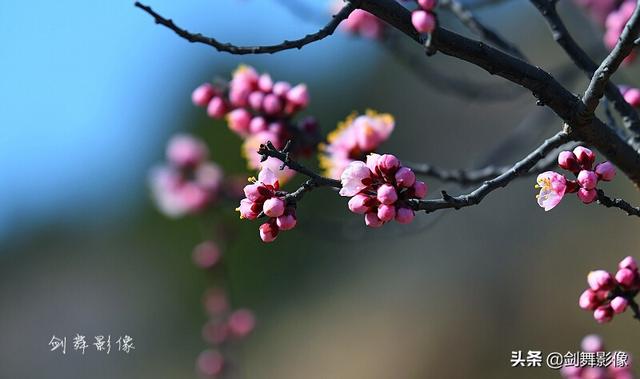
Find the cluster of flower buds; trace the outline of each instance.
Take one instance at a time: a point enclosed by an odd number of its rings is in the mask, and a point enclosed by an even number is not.
[[[325,176],[338,180],[345,168],[354,160],[364,160],[368,154],[373,153],[384,141],[388,139],[395,126],[394,118],[389,114],[380,114],[372,110],[367,110],[365,115],[352,114],[345,120],[339,123],[337,129],[328,134],[327,144],[320,144],[319,148],[320,152],[319,159],[320,165],[324,172]]]
[[[171,217],[177,217],[202,211],[217,199],[223,184],[223,173],[219,166],[214,163],[207,161],[208,155],[208,150],[204,142],[190,135],[180,134],[171,138],[168,144],[166,154],[168,164],[152,169],[150,180],[152,193],[159,208],[162,212]]]
[[[619,314],[625,311],[629,305],[629,301],[633,299],[640,288],[640,277],[635,259],[629,256],[620,261],[617,272],[613,275],[607,271],[601,270],[596,270],[589,273],[587,279],[589,288],[583,292],[579,299],[579,306],[583,309],[593,311],[593,315],[598,323],[605,323],[611,321],[615,313]]]
[[[394,219],[398,222],[404,224],[410,223],[416,215],[408,201],[414,199],[423,199],[427,192],[427,186],[424,182],[417,180],[415,175],[410,168],[402,166],[400,162],[395,156],[388,154],[381,155],[377,154],[370,154],[367,158],[366,163],[362,161],[354,161],[349,164],[342,174],[340,195],[350,197],[348,204],[350,210],[357,214],[364,214],[365,224],[370,227],[378,227]]]
[[[605,21],[605,29],[604,42],[607,47],[611,49],[616,45],[626,25],[633,13],[637,4],[636,0],[626,0],[615,10],[608,14]],[[630,63],[635,59],[636,53],[632,52],[625,60],[626,63]]]
[[[633,374],[631,370],[631,359],[628,353],[624,352],[613,352],[610,356],[610,364],[605,365],[608,367],[584,367],[586,366],[577,359],[574,365],[565,365],[560,370],[562,377],[566,379],[633,379]],[[602,353],[606,351],[602,338],[597,335],[587,335],[582,339],[581,346],[582,351],[588,353]],[[620,359],[620,356],[624,356],[626,359]],[[607,357],[607,353],[601,356]]]
[[[413,25],[416,30],[421,33],[431,33],[436,28],[437,24],[437,20],[435,15],[433,11],[437,4],[437,0],[416,0],[418,4],[418,8],[412,12],[411,19]]]
[[[246,219],[253,220],[265,215],[269,220],[261,225],[259,229],[260,238],[265,242],[271,242],[275,240],[280,231],[284,231],[292,229],[296,226],[297,220],[294,206],[287,204],[285,199],[286,193],[279,191],[280,186],[279,181],[275,174],[268,168],[263,168],[259,173],[258,180],[251,178],[248,180],[252,183],[244,187],[245,198],[240,201],[240,206],[236,209],[240,214],[240,219]]]
[[[626,102],[630,104],[632,106],[636,108],[640,108],[640,90],[639,88],[623,86],[619,86],[620,91],[622,94]]]
[[[536,188],[540,188],[540,193],[536,196],[538,204],[547,211],[552,209],[559,204],[566,193],[576,193],[579,198],[583,203],[588,204],[594,202],[598,196],[596,188],[599,181],[610,181],[615,177],[616,171],[615,166],[607,161],[600,163],[593,167],[596,158],[595,153],[584,147],[580,146],[571,151],[564,151],[559,154],[558,159],[558,163],[560,167],[571,172],[576,175],[576,180],[570,180],[561,174],[551,171],[544,172],[538,175]]]
[[[225,291],[219,288],[211,288],[205,294],[203,301],[209,319],[202,328],[202,337],[211,347],[201,352],[197,359],[196,365],[199,372],[206,377],[220,377],[224,373],[227,360],[223,352],[227,343],[244,339],[253,331],[256,322],[254,314],[249,309],[241,309],[231,310]]]
[[[206,82],[192,92],[192,101],[196,106],[206,107],[208,115],[215,119],[226,118],[228,127],[244,140],[242,151],[248,162],[248,168],[258,170],[262,167],[269,167],[280,174],[280,180],[286,180],[295,173],[289,169],[277,170],[282,162],[272,157],[261,163],[257,150],[260,145],[270,140],[277,148],[282,148],[288,140],[292,140],[291,151],[292,155],[310,155],[319,141],[318,125],[313,118],[304,118],[297,122],[292,121],[300,111],[305,110],[309,103],[309,95],[306,85],[300,84],[293,86],[289,82],[280,81],[274,82],[269,74],[258,74],[254,68],[242,65],[233,74],[231,81],[220,87]]]

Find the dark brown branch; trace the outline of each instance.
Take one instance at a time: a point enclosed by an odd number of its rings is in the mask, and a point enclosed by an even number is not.
[[[598,66],[580,46],[574,39],[557,12],[556,1],[552,0],[530,0],[545,18],[551,30],[554,39],[565,51],[577,67],[578,67],[591,79],[598,67]],[[606,86],[605,96],[612,102],[617,112],[623,117],[623,121],[626,127],[634,134],[636,138],[640,138],[640,118],[636,110],[629,104],[625,100],[618,88],[614,83],[609,82]],[[635,141],[636,146],[640,145],[640,140]]]
[[[597,190],[598,195],[597,199],[598,203],[608,208],[617,208],[625,212],[630,216],[636,216],[640,217],[640,207],[634,207],[624,200],[620,199],[613,199],[607,196],[602,190]]]
[[[411,168],[416,174],[434,178],[443,182],[457,183],[463,186],[471,185],[481,183],[499,176],[506,173],[512,169],[512,166],[497,166],[491,165],[480,169],[460,170],[449,170],[434,166],[427,163],[407,163],[407,166]],[[557,159],[555,155],[549,155],[520,177],[536,175],[541,172],[550,170],[557,165]]]
[[[443,209],[451,208],[458,209],[478,204],[490,193],[498,189],[506,186],[515,179],[524,175],[536,165],[540,161],[546,157],[550,152],[566,143],[570,140],[569,136],[564,132],[560,132],[548,139],[540,146],[512,167],[506,172],[492,179],[485,182],[479,187],[470,193],[454,197],[443,191],[441,199],[431,200],[422,200],[413,202],[414,209],[424,211],[428,213]]]
[[[634,47],[634,41],[637,37],[640,30],[640,7],[637,5],[640,4],[640,0],[637,1],[636,8],[631,17],[627,23],[621,35],[617,44],[596,70],[588,87],[584,94],[583,101],[585,105],[585,111],[589,113],[593,113],[597,107],[601,98],[602,98],[609,83],[609,79],[616,71],[624,60],[632,51]]]
[[[458,0],[440,0],[439,5],[447,8],[472,32],[477,35],[482,39],[502,50],[509,53],[514,56],[526,61],[527,59],[523,53],[514,45],[501,36],[496,32],[479,21],[468,8]]]
[[[175,32],[176,34],[192,43],[201,43],[212,47],[219,51],[238,55],[255,54],[270,54],[291,49],[300,49],[304,46],[323,39],[333,34],[340,23],[344,20],[356,9],[355,5],[349,2],[335,15],[333,16],[332,20],[317,32],[296,40],[288,41],[273,45],[259,46],[238,46],[228,43],[224,43],[219,41],[214,38],[208,37],[198,33],[192,33],[178,26],[170,19],[165,18],[156,12],[150,7],[136,1],[134,5],[143,10],[154,18],[156,23],[164,26]]]

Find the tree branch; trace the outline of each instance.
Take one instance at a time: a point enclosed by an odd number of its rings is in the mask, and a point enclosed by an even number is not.
[[[136,1],[134,5],[152,16],[157,24],[160,24],[174,31],[176,34],[192,43],[201,43],[212,47],[219,51],[237,55],[256,54],[270,54],[291,49],[300,49],[304,46],[323,39],[333,34],[340,23],[347,18],[357,7],[349,1],[336,15],[333,16],[332,20],[317,32],[296,40],[288,41],[286,40],[281,43],[275,45],[257,46],[238,46],[228,43],[224,43],[219,41],[214,38],[204,36],[199,33],[192,33],[184,29],[179,27],[170,19],[165,18],[156,12],[150,7]]]
[[[609,83],[609,79],[616,71],[625,58],[631,53],[634,47],[634,41],[640,31],[640,7],[637,5],[640,4],[640,0],[636,4],[636,8],[626,25],[621,35],[617,44],[596,70],[588,87],[584,94],[583,101],[585,105],[585,111],[589,113],[593,113],[597,107]]]
[[[597,62],[596,64],[574,39],[568,30],[557,12],[556,1],[552,0],[530,0],[545,18],[552,32],[554,40],[561,46],[577,67],[578,67],[591,79],[598,68]],[[605,91],[606,96],[613,104],[618,113],[623,117],[623,121],[625,125],[635,136],[634,141],[635,146],[640,148],[640,118],[636,110],[629,104],[625,101],[623,96],[620,91],[614,83],[610,82],[606,84]]]
[[[468,8],[458,0],[440,0],[439,5],[447,8],[470,30],[484,40],[492,44],[502,50],[509,53],[514,56],[526,61],[528,60],[525,56],[516,46],[505,39],[493,30],[480,22]]]
[[[640,217],[640,207],[634,207],[624,200],[620,199],[613,199],[607,196],[602,190],[597,190],[598,195],[597,199],[598,203],[608,208],[617,208],[625,212],[630,216],[636,216]]]
[[[564,132],[560,132],[548,139],[541,145],[522,160],[518,162],[506,172],[492,179],[485,182],[479,187],[470,193],[454,197],[443,191],[442,198],[434,200],[421,200],[412,202],[415,210],[421,210],[427,213],[433,212],[442,209],[452,208],[457,209],[479,204],[488,194],[499,188],[504,187],[516,178],[524,175],[552,151],[570,140],[569,136]]]

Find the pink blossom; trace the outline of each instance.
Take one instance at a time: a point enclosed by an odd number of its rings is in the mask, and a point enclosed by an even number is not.
[[[593,202],[597,199],[597,191],[593,189],[590,189],[580,188],[577,193],[578,196],[581,201],[586,204],[589,204]]]
[[[604,162],[599,164],[595,166],[595,171],[598,176],[600,180],[606,181],[610,181],[614,178],[616,174],[616,170],[615,166],[611,163],[607,161]]]
[[[229,317],[228,322],[228,326],[230,331],[235,337],[240,338],[246,337],[253,330],[255,326],[255,317],[251,311],[246,309],[240,309],[233,312]]]
[[[438,1],[436,0],[419,0],[417,1],[419,5],[423,10],[430,11],[434,9],[437,5]]]
[[[249,133],[249,129],[250,123],[252,118],[249,112],[243,108],[239,108],[234,110],[227,114],[227,122],[230,129],[236,133],[241,136],[247,136]]]
[[[590,170],[596,158],[595,154],[591,150],[587,148],[582,146],[577,146],[573,151],[573,152],[577,159],[582,169]]]
[[[226,113],[227,109],[226,105],[223,99],[219,97],[213,97],[207,106],[207,115],[213,118],[218,119],[222,119]]]
[[[598,180],[598,175],[593,171],[585,170],[581,170],[577,176],[577,180],[581,187],[587,190],[590,190],[595,188],[597,184]]]
[[[414,212],[411,208],[411,201],[415,201],[426,194],[426,186],[423,182],[415,181],[415,176],[408,168],[402,166],[400,162],[395,156],[387,154],[382,155],[370,154],[367,158],[367,163],[360,161],[353,161],[342,174],[342,188],[340,192],[341,196],[352,196],[348,204],[349,208],[353,213],[365,215],[365,224],[370,227],[378,227],[395,219],[399,223],[405,224],[411,222],[414,217]],[[408,189],[407,185],[411,181],[415,182]]]
[[[324,169],[325,175],[336,179],[340,178],[342,172],[351,161],[356,160],[364,160],[367,155],[379,147],[390,135],[393,130],[395,125],[393,117],[388,114],[380,114],[370,110],[364,115],[351,114],[345,121],[338,123],[338,128],[329,134],[327,138],[328,144],[320,144],[320,165]]]
[[[285,208],[285,204],[282,199],[275,197],[267,199],[264,203],[263,207],[263,211],[267,217],[278,217],[283,215]]]
[[[360,9],[355,9],[341,25],[343,29],[353,34],[356,34],[367,38],[376,39],[381,38],[384,32],[384,23],[375,16],[370,13]],[[341,0],[335,1],[336,6],[333,7],[335,11],[339,10],[345,4]]]
[[[538,175],[537,179],[538,187],[540,188],[540,192],[537,196],[537,200],[539,205],[544,208],[545,211],[549,211],[559,204],[563,197],[567,188],[565,177],[553,171],[548,171]]]
[[[304,107],[308,106],[309,100],[309,95],[307,87],[303,84],[299,84],[288,91],[286,96],[288,101],[289,101],[297,106]]]
[[[610,304],[612,309],[615,314],[619,314],[624,312],[626,309],[628,305],[628,300],[622,297],[619,296],[612,299]]]
[[[637,108],[640,107],[640,89],[636,88],[630,88],[625,91],[623,95],[625,100],[626,101],[632,106]]]
[[[365,163],[361,161],[353,161],[346,167],[341,176],[341,181],[342,187],[339,193],[342,196],[353,196],[367,187],[370,182],[371,172]]]
[[[599,308],[595,309],[593,314],[595,319],[598,323],[606,323],[611,321],[613,317],[613,309],[608,305],[604,305],[606,306],[597,307]]]
[[[215,94],[214,88],[210,83],[206,83],[201,85],[194,90],[192,94],[192,100],[195,105],[200,106],[206,106]]]
[[[207,158],[208,150],[205,144],[200,140],[192,136],[185,134],[179,134],[172,137],[169,141],[166,153],[168,162],[178,167],[193,167],[203,162]]]
[[[207,269],[212,267],[218,263],[221,257],[221,253],[219,248],[215,242],[211,241],[205,241],[195,246],[193,253],[193,260],[196,265],[201,268]]]
[[[622,285],[622,286],[631,287],[634,283],[636,280],[636,274],[637,270],[632,270],[628,268],[620,268],[616,273],[615,277],[616,281]]]
[[[603,270],[596,270],[590,272],[587,277],[588,284],[593,291],[605,290],[609,290],[615,287],[615,283],[614,279],[611,274]]]
[[[635,258],[631,257],[632,256],[628,256],[621,260],[618,266],[621,270],[623,268],[627,268],[634,271],[638,270],[638,266],[636,261]]]
[[[297,223],[297,219],[295,215],[295,212],[291,211],[287,212],[277,218],[276,223],[279,229],[283,231],[291,230],[295,227]]]
[[[421,33],[432,33],[436,26],[436,19],[434,15],[430,12],[422,10],[417,10],[412,12],[411,19],[413,25],[416,30]]]
[[[268,223],[263,223],[259,228],[259,234],[262,241],[267,243],[271,242],[275,240],[279,232],[279,228],[275,224],[271,222],[266,222]]]
[[[222,371],[224,367],[225,362],[224,358],[220,352],[216,350],[206,350],[201,352],[197,359],[197,367],[200,372],[205,375],[211,376],[215,376],[219,375]]]
[[[576,156],[573,152],[569,151],[562,151],[558,157],[558,163],[560,167],[571,172],[575,173],[580,171],[580,166]]]

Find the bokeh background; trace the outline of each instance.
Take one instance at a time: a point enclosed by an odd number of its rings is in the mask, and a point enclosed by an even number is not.
[[[383,149],[411,161],[425,161],[450,168],[479,166],[486,162],[510,163],[562,125],[524,93],[508,101],[492,103],[448,95],[417,78],[377,43],[340,34],[302,49],[269,56],[230,56],[188,43],[160,27],[128,1],[35,0],[30,2],[2,1],[0,5],[0,378],[192,378],[196,354],[206,347],[199,332],[206,319],[200,300],[210,278],[191,264],[191,249],[203,236],[197,219],[168,220],[156,211],[147,192],[148,169],[162,160],[166,138],[180,130],[206,138],[215,160],[231,173],[244,173],[237,137],[189,103],[192,88],[216,76],[227,76],[239,63],[248,63],[278,79],[309,84],[313,101],[307,113],[315,115],[326,132],[352,111],[369,107],[396,115],[396,130]],[[229,206],[218,211],[234,234],[225,250],[231,269],[234,304],[256,310],[258,327],[235,354],[242,378],[559,378],[558,372],[545,368],[510,368],[511,350],[574,351],[585,333],[603,334],[610,349],[623,349],[639,357],[638,324],[628,313],[601,327],[576,306],[589,269],[612,269],[623,256],[636,254],[640,239],[636,223],[616,211],[568,199],[547,215],[536,206],[532,179],[519,181],[488,196],[480,207],[420,217],[409,227],[390,225],[375,231],[365,230],[360,217],[346,212],[345,202],[329,191],[317,191],[303,200],[298,227],[268,246],[259,242],[256,223],[238,221]],[[299,18],[276,0],[150,1],[150,5],[188,28],[238,43],[271,43],[317,30],[316,18]],[[587,83],[581,75],[563,75],[568,60],[553,42],[544,22],[528,2],[519,0],[477,12],[525,49],[532,61],[552,71],[578,93]],[[47,344],[53,335],[71,337],[76,334],[133,335],[136,349],[132,354],[51,353]],[[420,64],[490,88],[518,89],[475,68],[439,54]],[[600,32],[565,0],[560,8],[578,39],[600,59]],[[640,196],[622,176],[606,189],[637,204]],[[327,15],[327,2],[301,1],[321,17]],[[443,24],[466,34],[456,20],[443,15]],[[631,67],[617,77],[626,82],[638,75]],[[462,190],[429,180],[433,195],[442,188]],[[406,48],[421,58],[420,48],[407,43]],[[508,139],[515,129],[520,137]]]

